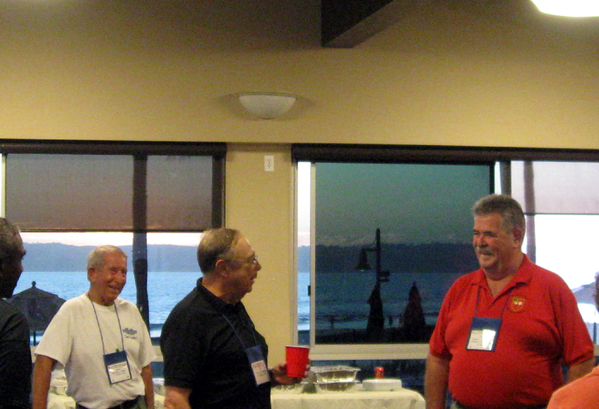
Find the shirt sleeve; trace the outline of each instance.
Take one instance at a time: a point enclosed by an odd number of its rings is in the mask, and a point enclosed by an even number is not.
[[[445,297],[442,304],[433,333],[431,336],[429,343],[429,348],[430,354],[438,358],[447,359],[451,359],[452,356],[445,341],[445,333],[448,322],[448,317],[451,306],[452,288],[448,292]]]
[[[38,345],[35,350],[35,355],[43,355],[53,359],[63,366],[65,366],[71,354],[72,347],[71,336],[71,320],[70,303],[66,302],[60,309],[54,317],[45,331]]]
[[[579,310],[575,296],[562,279],[558,276],[552,290],[552,300],[556,314],[556,318],[563,344],[563,356],[565,364],[569,366],[586,361],[594,357],[594,346],[586,325],[583,320]]]

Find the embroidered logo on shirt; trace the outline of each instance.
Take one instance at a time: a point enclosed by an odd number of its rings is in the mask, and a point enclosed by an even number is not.
[[[137,330],[129,328],[124,328],[123,331],[125,338],[133,339],[137,339]]]
[[[511,312],[516,313],[524,311],[525,304],[527,299],[523,296],[519,295],[513,295],[510,302],[509,303],[508,308]]]

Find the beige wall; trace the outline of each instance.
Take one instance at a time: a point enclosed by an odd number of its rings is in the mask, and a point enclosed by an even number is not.
[[[244,298],[244,303],[248,309],[258,330],[267,337],[270,350],[270,365],[284,361],[284,346],[291,343],[294,335],[295,322],[292,318],[296,299],[296,280],[294,272],[294,258],[293,179],[290,151],[289,147],[278,145],[259,145],[229,144],[226,165],[226,225],[240,230],[247,236],[258,256],[262,267],[252,292]],[[264,155],[274,156],[274,172],[265,172],[264,167]]]
[[[599,148],[599,106],[599,60],[597,39],[577,39],[527,25],[527,21],[507,22],[439,3],[411,14],[394,26],[353,49],[324,49],[319,46],[319,0],[262,1],[254,0],[233,0],[216,4],[207,0],[192,2],[145,0],[104,2],[88,0],[0,0],[0,62],[0,138],[226,141],[240,143],[347,142],[358,143]],[[252,118],[241,110],[233,95],[243,91],[278,91],[296,94],[301,98],[295,110],[281,120],[265,121]]]
[[[273,363],[282,358],[282,345],[292,341],[293,281],[293,173],[289,154],[291,143],[354,143],[530,147],[599,149],[599,60],[597,36],[583,38],[529,25],[527,21],[509,21],[459,8],[460,2],[429,2],[435,6],[421,9],[382,33],[353,49],[325,49],[319,46],[319,0],[270,0],[188,1],[0,0],[0,139],[43,139],[184,141],[221,141],[230,143],[226,169],[226,225],[242,229],[251,240],[265,265],[254,292],[246,297],[250,310],[271,344]],[[234,96],[241,91],[280,91],[299,95],[297,106],[283,118],[268,121],[256,119],[243,112]],[[263,172],[263,155],[275,155],[275,172]]]

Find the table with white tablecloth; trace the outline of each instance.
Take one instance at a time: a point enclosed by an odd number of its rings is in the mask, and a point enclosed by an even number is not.
[[[424,398],[418,392],[403,388],[395,391],[361,391],[318,393],[303,393],[299,394],[287,393],[278,393],[274,391],[271,395],[272,409],[382,409],[425,409],[425,403]]]

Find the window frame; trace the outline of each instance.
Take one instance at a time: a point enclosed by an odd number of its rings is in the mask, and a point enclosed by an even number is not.
[[[145,195],[146,183],[144,174],[149,156],[212,156],[212,218],[210,227],[220,227],[224,225],[225,188],[224,184],[226,149],[226,143],[174,142],[132,142],[110,141],[52,141],[30,140],[5,140],[0,143],[0,153],[2,160],[0,171],[0,181],[2,185],[0,201],[0,216],[5,217],[6,209],[5,205],[6,179],[6,159],[9,154],[40,154],[51,155],[55,154],[90,155],[120,155],[133,157],[133,178],[134,186],[132,186],[133,214],[133,258],[130,263],[136,267],[136,258],[147,258],[147,245],[146,234],[152,232],[185,232],[181,230],[149,230],[147,224],[147,212]],[[137,292],[137,304],[147,325],[149,326],[149,302],[147,292],[147,270],[134,268],[134,273],[136,285],[143,290]],[[32,232],[55,232],[55,229],[27,229]],[[94,232],[98,230],[65,229],[60,231],[68,232],[87,231]]]

